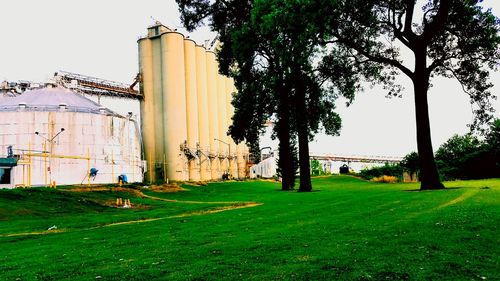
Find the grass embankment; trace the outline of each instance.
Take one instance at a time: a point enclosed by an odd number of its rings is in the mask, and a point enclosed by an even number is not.
[[[267,182],[216,183],[198,187],[189,186],[187,191],[175,193],[144,192],[144,196],[138,192],[125,189],[121,191],[78,192],[43,189],[0,190],[0,280],[123,280],[407,280],[497,280],[500,263],[500,254],[498,228],[500,220],[500,180],[467,181],[447,183],[448,190],[411,192],[419,187],[415,184],[376,184],[349,177],[336,176],[313,179],[316,193],[279,192],[279,184]],[[126,209],[110,207],[117,197],[129,199],[136,208]],[[51,232],[46,230],[53,225],[58,227]]]

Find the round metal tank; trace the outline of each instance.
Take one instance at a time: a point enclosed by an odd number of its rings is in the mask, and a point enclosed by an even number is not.
[[[151,182],[156,179],[155,166],[155,117],[154,113],[155,107],[153,87],[153,67],[152,44],[151,40],[145,39],[138,40],[139,48],[139,63],[140,73],[142,81],[140,85],[140,89],[143,95],[143,98],[140,103],[141,109],[141,130],[144,146],[146,150],[144,155],[147,165],[146,181]]]
[[[161,35],[162,52],[161,56],[162,66],[163,108],[163,123],[165,155],[166,161],[167,178],[171,180],[184,181],[189,179],[187,158],[181,147],[187,143],[186,100],[185,75],[184,54],[184,36],[176,32],[168,32]]]
[[[24,186],[28,185],[41,186],[56,182],[57,185],[68,184],[118,183],[118,175],[125,174],[130,182],[142,182],[141,140],[138,127],[134,120],[121,116],[99,105],[84,97],[65,89],[57,88],[47,88],[26,92],[16,98],[8,98],[0,100],[0,151],[7,151],[7,146],[13,146],[15,154],[19,156],[18,165],[12,168],[13,186]],[[90,168],[95,168],[99,171],[96,177],[89,179],[88,175]]]
[[[207,70],[206,49],[201,46],[196,46],[195,49],[196,65],[197,95],[198,103],[197,101],[198,111],[198,127],[199,145],[198,149],[200,150],[199,156],[200,164],[200,179],[204,181],[211,179],[210,162],[208,156],[210,152],[209,139],[209,117],[207,89]]]
[[[217,77],[218,70],[217,70],[215,53],[211,51],[206,51],[207,71],[207,90],[208,102],[209,124],[209,141],[210,153],[209,157],[211,158],[211,179],[216,180],[221,178],[219,155],[219,141],[215,140],[220,138],[219,131],[218,104]]]
[[[189,153],[188,161],[189,169],[189,180],[197,181],[200,180],[200,162],[197,153],[198,148],[197,146],[199,138],[198,119],[198,103],[197,94],[196,59],[195,42],[189,39],[184,39],[184,54],[185,76],[186,106],[187,138],[187,153]]]

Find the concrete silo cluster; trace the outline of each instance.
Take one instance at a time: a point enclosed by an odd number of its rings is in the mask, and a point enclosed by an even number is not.
[[[227,133],[234,110],[230,102],[232,94],[236,90],[232,79],[219,74],[215,53],[187,38],[182,34],[171,30],[160,24],[148,27],[148,35],[138,41],[140,73],[142,78],[141,91],[144,97],[141,103],[141,115],[142,135],[144,143],[144,154],[147,164],[146,180],[152,182],[160,180],[175,180],[179,181],[190,180],[219,180],[226,174],[236,178],[244,178],[246,173],[246,160],[248,156],[248,148],[243,144],[236,145]]]

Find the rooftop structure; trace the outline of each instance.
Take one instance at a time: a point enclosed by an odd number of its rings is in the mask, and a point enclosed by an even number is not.
[[[60,87],[53,88],[45,88],[27,91],[20,95],[13,97],[0,100],[0,111],[59,111],[76,112],[99,113],[104,113],[110,115],[118,115],[110,110],[70,90]]]

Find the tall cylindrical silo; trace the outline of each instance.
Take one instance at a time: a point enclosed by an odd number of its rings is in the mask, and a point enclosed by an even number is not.
[[[229,168],[228,157],[229,146],[227,134],[227,108],[226,104],[227,100],[226,95],[226,91],[225,76],[217,74],[217,85],[218,105],[217,112],[218,110],[219,142],[219,151],[221,164],[221,172],[227,173]],[[217,65],[217,72],[218,70],[218,63]]]
[[[141,118],[141,131],[144,149],[144,157],[146,160],[147,170],[146,175],[146,181],[151,182],[156,181],[156,176],[154,163],[155,155],[155,121],[154,108],[153,77],[153,67],[152,46],[152,42],[148,38],[139,39],[139,64],[141,79],[140,89],[143,95],[143,98],[140,103],[142,115]]]
[[[206,49],[201,46],[195,46],[196,67],[197,91],[198,121],[199,149],[201,153],[199,153],[200,169],[200,179],[204,181],[211,179],[210,162],[209,155],[210,151],[209,140],[209,105],[207,93],[207,68]]]
[[[232,99],[232,95],[235,91],[234,82],[233,78],[226,77],[225,81],[226,85],[226,100],[227,122],[227,131],[232,123],[232,118],[234,114],[234,109],[231,103]],[[229,136],[227,136],[228,141],[231,150],[230,153],[229,169],[230,173],[233,177],[238,177],[237,169],[236,150],[236,145],[233,139]]]
[[[184,54],[185,76],[186,106],[187,138],[187,146],[189,153],[188,161],[189,169],[189,180],[200,181],[200,168],[198,159],[196,155],[197,145],[199,139],[198,120],[198,109],[197,88],[195,42],[189,39],[184,39]]]
[[[207,88],[208,102],[209,124],[209,144],[210,148],[211,168],[211,178],[215,180],[220,178],[220,162],[218,157],[219,149],[219,142],[215,139],[219,139],[218,112],[217,74],[218,72],[216,64],[216,60],[215,53],[211,51],[206,51],[207,69]]]
[[[188,170],[187,159],[181,147],[187,143],[186,104],[185,77],[184,54],[184,36],[176,32],[168,32],[161,35],[162,51],[161,59],[162,65],[163,103],[164,141],[167,169],[167,178],[174,180],[181,181],[188,180]]]
[[[163,116],[164,110],[163,85],[162,80],[163,80],[162,69],[162,43],[160,37],[151,38],[153,60],[152,61],[153,78],[152,82],[153,94],[153,100],[154,104],[152,112],[154,116],[154,155],[152,161],[153,161],[152,166],[155,172],[156,176],[155,180],[162,180],[166,179],[166,155],[164,143],[164,120]],[[150,154],[152,153],[148,152],[146,153]]]

